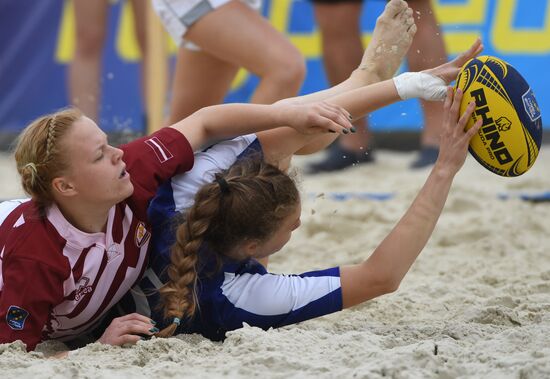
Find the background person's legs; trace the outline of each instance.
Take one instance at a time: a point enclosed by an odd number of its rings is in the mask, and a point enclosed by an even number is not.
[[[232,64],[199,50],[191,50],[185,47],[180,47],[177,54],[176,66],[172,86],[172,94],[168,124],[172,124],[190,115],[199,109],[210,105],[222,103],[239,68]]]
[[[142,96],[141,97],[145,115],[147,113],[146,104],[146,95],[148,90],[146,77],[147,67],[149,63],[147,60],[147,13],[150,0],[131,0],[134,19],[134,34],[141,53],[140,78],[140,87]]]
[[[414,11],[415,22],[417,26],[417,32],[407,55],[408,65],[410,71],[421,71],[441,64],[448,60],[442,34],[434,14],[430,0],[410,0],[409,5]],[[443,102],[431,102],[421,101],[421,106],[423,110],[424,120],[424,127],[422,131],[420,151],[417,158],[411,165],[412,168],[418,168],[427,166],[433,164],[437,159],[441,128],[443,121]]]
[[[174,122],[205,106],[221,103],[229,90],[231,82],[237,72],[239,66],[260,77],[260,82],[251,98],[251,102],[270,104],[280,99],[294,96],[298,93],[305,75],[305,62],[299,51],[261,15],[239,0],[233,0],[202,17],[188,29],[184,39],[200,47],[200,51],[192,51],[181,48],[178,57],[176,75],[174,79],[174,93],[172,103],[170,121]]]
[[[404,1],[392,0],[378,19],[371,41],[364,52],[358,65],[346,79],[335,86],[313,93],[279,101],[279,103],[294,104],[304,104],[321,101],[344,101],[341,96],[349,91],[353,91],[365,86],[390,79],[403,60],[409,48],[416,30],[412,15],[412,11]],[[305,135],[288,128],[278,128],[257,133],[258,138],[262,145],[266,161],[273,163],[279,163],[284,169],[288,166],[290,157],[295,154],[302,155],[315,153],[325,148],[337,138],[337,134],[328,133],[323,135]],[[351,115],[359,118],[373,110],[379,108],[388,103],[380,103],[382,96],[372,86],[368,92],[372,93],[370,97],[364,92],[361,100],[355,99],[356,104],[352,106],[355,95],[347,98],[342,106],[350,107]],[[286,141],[282,145],[279,141]]]
[[[362,9],[362,1],[334,1],[327,0],[314,2],[315,16],[322,35],[323,51],[323,58],[326,74],[332,86],[347,77],[344,73],[348,70],[352,70],[357,61],[358,49],[362,49],[361,44],[360,16]],[[420,71],[441,64],[447,60],[443,38],[432,8],[430,0],[410,0],[409,5],[414,11],[417,32],[407,56],[410,71]],[[338,143],[331,146],[327,159],[311,166],[312,172],[329,171],[339,169],[363,160],[369,161],[368,148],[372,143],[372,136],[364,119],[359,121],[357,128],[362,133],[355,136],[347,136],[339,137]],[[416,160],[412,162],[411,167],[418,168],[433,164],[437,158],[441,123],[442,125],[442,103],[429,102],[421,101],[424,118],[424,126],[421,134],[419,155]]]
[[[107,14],[109,6],[108,0],[73,0],[75,14],[76,28],[76,44],[74,56],[69,68],[69,78],[68,82],[70,102],[81,110],[87,116],[98,122],[98,111],[100,100],[102,51],[106,35]]]
[[[322,57],[326,75],[330,85],[333,86],[347,79],[352,71],[359,65],[364,51],[361,38],[360,19],[362,8],[362,0],[328,1],[313,1],[314,6],[315,18],[321,34],[322,48]],[[328,155],[325,159],[310,166],[310,172],[323,172],[337,170],[361,162],[372,162],[373,158],[369,153],[368,149],[371,144],[371,135],[365,118],[361,118],[354,123],[358,133],[354,135],[339,137],[338,142],[329,147]]]
[[[70,102],[79,108],[82,112],[93,120],[98,121],[101,101],[101,86],[102,56],[107,30],[107,23],[110,4],[108,0],[73,0],[76,25],[76,44],[74,57],[69,67],[68,81]],[[145,75],[146,55],[146,24],[147,0],[131,0],[134,19],[134,33],[141,52],[143,63],[141,67],[141,78],[142,94],[147,93]]]

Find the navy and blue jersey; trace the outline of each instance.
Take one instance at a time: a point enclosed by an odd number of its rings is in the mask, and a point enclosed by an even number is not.
[[[195,318],[181,323],[178,333],[199,333],[212,340],[222,340],[226,332],[242,327],[243,323],[265,329],[296,323],[338,311],[342,309],[342,296],[340,280],[340,272],[338,267],[295,275],[272,274],[254,259],[239,261],[224,259],[220,269],[211,251],[202,247],[199,257],[197,289],[198,306]],[[172,320],[164,320],[158,290],[167,280],[166,270],[170,262],[170,249],[175,240],[175,232],[185,210],[193,204],[195,193],[205,184],[213,181],[215,174],[228,168],[238,160],[253,154],[261,154],[261,147],[254,134],[219,143],[201,152],[196,153],[194,166],[192,170],[182,175],[175,176],[160,189],[149,207],[149,216],[153,225],[152,248],[149,267],[145,272],[142,281],[128,293],[120,304],[124,313],[138,312],[155,320],[161,329]]]

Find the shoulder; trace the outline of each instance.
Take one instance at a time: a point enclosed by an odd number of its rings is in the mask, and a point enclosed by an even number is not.
[[[35,262],[42,265],[49,266],[57,271],[64,272],[69,268],[67,260],[62,253],[63,247],[66,241],[60,236],[48,220],[39,216],[35,204],[31,201],[25,201],[16,206],[2,221],[0,228],[0,249],[3,251],[2,256],[3,264],[8,266],[12,260],[23,260]],[[2,208],[6,210],[6,205],[2,203]]]
[[[149,155],[156,157],[160,163],[168,162],[174,158],[185,159],[189,159],[191,164],[185,171],[189,170],[192,166],[193,158],[193,151],[190,144],[184,135],[175,128],[165,127],[147,136],[142,137],[120,147],[127,155],[125,160],[129,157],[135,156],[140,157]]]

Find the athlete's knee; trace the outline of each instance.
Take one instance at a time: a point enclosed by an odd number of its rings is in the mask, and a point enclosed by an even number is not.
[[[305,60],[298,50],[291,53],[280,56],[275,60],[272,60],[268,71],[265,76],[266,79],[273,80],[281,85],[294,86],[300,86],[304,79],[306,74],[306,69]]]

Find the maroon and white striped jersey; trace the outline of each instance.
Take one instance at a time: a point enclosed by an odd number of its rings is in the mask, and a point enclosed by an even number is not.
[[[72,226],[65,218],[56,205],[50,207],[45,218],[39,217],[35,203],[31,200],[3,202],[0,206],[0,344],[22,339],[31,351],[41,339],[70,339],[89,330],[100,320],[102,315],[122,297],[140,278],[147,264],[150,229],[146,213],[149,202],[162,182],[177,174],[190,170],[194,161],[192,148],[182,134],[173,128],[164,128],[150,136],[141,138],[122,147],[127,170],[134,186],[134,192],[131,197],[111,208],[105,233],[85,233]]]

